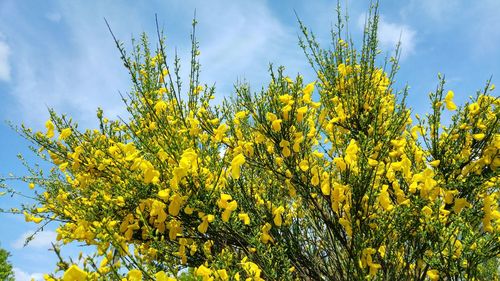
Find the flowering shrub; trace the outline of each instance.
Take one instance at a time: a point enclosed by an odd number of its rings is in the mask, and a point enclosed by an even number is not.
[[[453,280],[493,278],[500,253],[499,170],[500,164],[499,99],[491,94],[495,86],[489,83],[462,107],[453,102],[453,91],[446,89],[443,77],[436,90],[430,94],[431,112],[424,117],[413,116],[405,103],[407,89],[397,91],[393,84],[397,68],[397,55],[382,67],[377,67],[377,9],[368,18],[361,52],[355,49],[349,37],[343,37],[343,21],[332,31],[332,49],[322,49],[310,31],[301,24],[303,35],[300,43],[317,76],[316,81],[304,81],[301,76],[287,77],[283,68],[270,69],[270,85],[256,94],[246,85],[237,86],[233,97],[218,105],[213,103],[215,88],[199,83],[198,45],[194,36],[188,90],[182,91],[177,57],[173,67],[167,64],[167,51],[161,34],[157,50],[151,50],[145,35],[130,56],[117,41],[125,66],[131,75],[132,89],[123,100],[131,117],[127,120],[109,120],[98,110],[99,129],[80,130],[71,120],[52,111],[44,133],[22,127],[24,136],[40,147],[38,154],[55,165],[50,176],[34,173],[30,183],[38,192],[37,207],[23,209],[27,221],[38,223],[59,222],[57,239],[63,244],[76,242],[97,247],[94,255],[82,258],[80,265],[61,261],[62,280],[175,280],[181,272],[190,272],[189,278],[204,280]],[[451,120],[443,123],[442,113],[450,110]],[[56,280],[55,275],[47,275],[46,280]]]

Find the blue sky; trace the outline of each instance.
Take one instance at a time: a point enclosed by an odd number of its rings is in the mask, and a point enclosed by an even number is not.
[[[53,107],[57,112],[69,114],[85,128],[95,126],[95,109],[101,105],[108,117],[125,116],[118,92],[126,92],[131,87],[103,18],[107,18],[116,36],[130,46],[130,38],[145,31],[153,37],[155,28],[154,16],[157,12],[160,23],[165,29],[171,54],[175,46],[187,66],[190,26],[195,8],[199,25],[197,30],[201,50],[202,82],[216,85],[220,96],[231,95],[233,83],[240,79],[248,81],[253,89],[258,90],[268,82],[267,64],[286,65],[289,76],[295,76],[299,71],[309,81],[313,76],[297,43],[298,26],[294,12],[315,32],[322,43],[328,44],[329,28],[335,20],[334,1],[96,1],[34,1],[0,0],[0,119],[19,124],[23,122],[34,128],[42,128],[48,116],[47,107]],[[381,0],[380,44],[383,52],[391,52],[401,34],[403,51],[401,67],[397,80],[399,85],[408,83],[410,87],[409,104],[419,113],[427,110],[427,93],[436,88],[438,71],[445,74],[448,81],[447,88],[454,90],[457,103],[462,103],[479,89],[491,75],[495,83],[500,75],[500,16],[500,0],[411,0],[407,1]],[[41,272],[52,272],[55,264],[54,256],[46,250],[54,239],[54,226],[50,226],[28,248],[21,247],[23,237],[37,226],[24,223],[24,218],[2,215],[0,217],[0,242],[2,247],[10,251],[18,280],[27,280],[31,277],[39,278]],[[20,176],[27,173],[15,156],[20,152],[31,162],[40,162],[29,153],[28,144],[4,123],[0,122],[0,175],[6,176],[10,171]],[[351,33],[359,38],[368,1],[345,1],[349,10]],[[4,196],[0,201],[1,208],[19,205],[23,200]],[[30,192],[23,183],[12,183],[23,192]],[[79,247],[71,247],[64,253],[70,255],[79,252]]]

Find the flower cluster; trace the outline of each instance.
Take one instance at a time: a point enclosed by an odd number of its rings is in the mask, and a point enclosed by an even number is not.
[[[49,179],[35,178],[39,207],[25,209],[26,222],[59,221],[57,239],[63,243],[77,242],[97,247],[95,256],[85,258],[80,266],[65,264],[62,280],[173,280],[186,271],[199,280],[332,280],[363,279],[376,280],[473,279],[488,274],[486,263],[498,261],[500,251],[499,170],[500,164],[499,99],[491,94],[495,86],[489,85],[463,106],[456,106],[452,90],[445,93],[444,79],[430,96],[432,112],[414,122],[405,101],[407,90],[398,91],[393,88],[396,61],[390,72],[376,66],[376,15],[367,22],[363,52],[357,52],[351,44],[337,36],[343,31],[333,32],[333,50],[322,50],[304,26],[302,44],[317,74],[317,80],[305,84],[301,75],[293,79],[284,74],[283,68],[272,70],[269,85],[259,93],[253,93],[247,85],[239,85],[232,99],[220,105],[213,105],[215,89],[199,83],[198,44],[194,40],[188,93],[181,92],[178,64],[172,69],[168,66],[163,38],[159,42],[159,49],[152,53],[145,37],[129,58],[118,43],[134,86],[125,100],[130,119],[111,121],[98,112],[99,129],[81,131],[69,120],[52,112],[44,133],[24,129],[25,136],[40,147],[39,154],[54,163],[53,175]],[[449,122],[442,121],[443,112],[452,116]],[[57,278],[47,274],[47,281]]]

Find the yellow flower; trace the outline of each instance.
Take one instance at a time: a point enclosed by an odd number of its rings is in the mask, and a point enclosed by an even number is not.
[[[288,120],[289,118],[288,113],[292,110],[292,106],[288,104],[286,105],[281,109],[283,112],[283,119]]]
[[[419,125],[412,127],[411,130],[411,137],[412,135],[413,139],[417,139],[418,137],[418,133],[420,133],[420,135],[424,135],[425,133],[425,132],[422,126],[417,126]]]
[[[277,119],[273,121],[272,122],[271,126],[273,131],[275,132],[279,132],[281,129],[281,125],[282,121],[281,119]]]
[[[71,128],[66,128],[62,130],[59,136],[59,138],[60,140],[64,140],[72,134],[72,132]]]
[[[171,240],[175,240],[178,234],[178,233],[182,232],[182,230],[181,223],[178,221],[174,219],[175,220],[171,220],[168,224],[169,232],[169,239]]]
[[[448,91],[446,97],[445,95],[445,100],[446,108],[451,111],[453,111],[457,109],[457,107],[453,101],[454,93],[455,92],[451,91],[452,90]]]
[[[373,262],[372,254],[376,254],[376,250],[372,248],[366,248],[364,249],[363,249],[360,261],[360,265],[362,268],[366,268],[366,266],[369,266],[369,275],[373,277],[381,267],[381,265]]]
[[[161,114],[161,113],[166,111],[167,107],[167,104],[162,100],[159,101],[155,104],[154,109],[156,114]]]
[[[386,253],[386,247],[385,245],[381,245],[378,250],[379,253],[382,258],[384,258]]]
[[[173,216],[177,216],[179,213],[181,206],[182,202],[182,198],[177,194],[173,194],[175,195],[170,198],[171,201],[169,205],[168,210],[169,214]]]
[[[221,194],[221,196],[219,200],[218,199],[218,204],[219,208],[227,208],[228,204],[229,203],[227,202],[232,200],[232,196],[228,194]]]
[[[204,265],[200,265],[195,271],[195,275],[199,277],[203,277],[203,279],[204,281],[209,279],[210,276],[212,271]]]
[[[35,222],[36,224],[40,223],[43,219],[44,218],[36,217],[35,217],[25,211],[23,213],[25,217],[25,221],[28,222]]]
[[[432,269],[427,271],[427,275],[431,281],[434,281],[439,280],[439,274],[438,270]]]
[[[343,158],[337,157],[336,156],[333,160],[336,167],[341,171],[345,171],[347,168],[346,162],[345,162]]]
[[[311,179],[311,183],[313,186],[317,186],[319,183],[319,178],[318,174],[314,174],[312,178]]]
[[[249,225],[250,223],[250,219],[248,215],[249,214],[244,213],[240,213],[239,215],[238,213],[238,218],[243,221],[243,222],[245,225]]]
[[[29,187],[30,189],[34,189],[35,188],[35,184],[33,183],[29,183]]]
[[[236,210],[238,205],[237,203],[238,202],[234,200],[230,202],[229,202],[222,215],[222,218],[223,222],[228,222],[232,211]]]
[[[221,123],[215,131],[214,129],[214,138],[217,142],[221,142],[224,138],[224,136],[226,132],[229,128],[224,122],[222,125]]]
[[[429,164],[433,167],[438,167],[440,163],[440,160],[434,160],[435,161],[431,161]]]
[[[47,120],[49,121],[46,121],[45,126],[47,130],[46,136],[49,138],[52,138],[54,135],[54,127],[55,129],[54,125],[51,120]]]
[[[216,271],[217,275],[221,280],[226,281],[224,280],[229,280],[229,277],[226,270],[225,269],[221,269]]]
[[[303,159],[299,164],[299,168],[303,171],[305,172],[306,171],[309,169],[309,162],[305,159]]]
[[[212,223],[215,218],[214,215],[204,215],[202,218],[202,222],[197,228],[199,232],[204,234],[205,233],[207,232],[209,224],[211,221]]]
[[[303,97],[303,101],[306,103],[310,103],[311,101],[311,95],[314,90],[315,82],[310,82],[312,83],[307,84],[305,88],[302,91],[304,95]]]
[[[291,95],[290,97],[289,93],[284,95],[281,95],[277,98],[284,104],[289,104],[289,102],[293,100]]]
[[[431,208],[427,206],[424,206],[422,209],[422,214],[423,212],[425,216],[429,216],[432,215],[433,212]]]
[[[468,109],[472,115],[474,115],[478,112],[480,108],[478,104],[477,103],[473,103],[469,105],[468,104]]]
[[[380,270],[381,266],[382,265],[375,263],[370,263],[369,266],[370,267],[369,271],[369,275],[373,277],[374,276],[375,276],[379,268]]]
[[[151,207],[150,216],[153,217],[157,217],[155,221],[155,222],[159,223],[163,223],[166,220],[167,216],[166,212],[165,211],[165,205],[164,203],[157,200],[154,200],[152,205]]]
[[[331,193],[331,189],[329,180],[324,180],[321,184],[321,190],[323,195],[330,195]]]
[[[267,244],[268,242],[272,242],[274,241],[272,237],[270,236],[268,232],[273,227],[268,223],[266,223],[262,228],[261,241],[262,243]]]
[[[290,143],[289,142],[285,140],[281,140],[279,144],[279,146],[283,148],[282,151],[283,156],[285,157],[289,157],[291,154],[291,152],[289,148]]]
[[[203,91],[203,86],[199,85],[193,89],[193,94],[196,95]]]
[[[351,66],[347,66],[343,63],[341,63],[337,66],[337,70],[341,76],[346,76],[348,75],[351,68],[349,67]]]
[[[87,273],[79,268],[77,265],[74,264],[70,266],[65,272],[62,279],[64,281],[82,281],[86,280],[87,276]]]
[[[247,112],[245,111],[240,111],[236,113],[234,118],[234,122],[237,126],[238,125],[240,124],[240,120],[244,119],[247,115]]]
[[[476,134],[474,134],[472,135],[475,140],[480,141],[484,139],[485,135],[486,134],[480,133]]]
[[[193,213],[194,210],[195,209],[189,206],[186,206],[184,209],[184,213],[190,215]]]
[[[266,119],[271,122],[277,119],[277,116],[273,113],[269,112],[267,113],[266,114]]]
[[[317,158],[322,159],[324,157],[324,153],[322,153],[317,150],[316,150],[312,152],[313,153],[311,154]]]
[[[344,227],[346,234],[350,237],[352,237],[352,228],[350,222],[346,219],[342,217],[340,218],[339,219],[339,223]]]
[[[244,155],[240,153],[234,157],[231,163],[231,174],[233,179],[239,179],[240,177],[241,167],[245,162],[246,161]]]
[[[170,194],[169,196],[170,190],[168,189],[163,189],[158,192],[158,197],[166,201],[167,199],[168,201]]]
[[[155,274],[156,281],[175,281],[176,279],[172,277],[169,277],[164,271],[160,271]]]
[[[245,256],[241,261],[241,265],[248,275],[255,278],[249,278],[245,280],[254,280],[261,281],[264,279],[260,278],[261,272],[262,271],[257,264],[254,263],[250,261],[247,261],[248,258]]]
[[[290,151],[289,147],[283,147],[282,152],[283,156],[285,157],[289,157],[291,155],[291,151]]]
[[[279,227],[282,225],[282,214],[283,214],[285,210],[283,206],[280,206],[274,210],[273,213],[274,217],[273,220],[275,225]]]
[[[353,138],[346,149],[346,156],[344,157],[345,161],[348,165],[350,165],[354,164],[357,158],[357,154],[359,150],[359,148],[356,141]]]
[[[304,106],[297,109],[297,118],[296,116],[297,122],[301,122],[303,119],[304,115],[307,111],[307,106]]]
[[[371,158],[368,158],[368,165],[372,167],[374,167],[378,165],[378,161]]]
[[[142,281],[142,272],[139,270],[135,269],[128,271],[127,277],[128,281]]]
[[[455,213],[459,213],[463,208],[470,205],[465,198],[457,198],[456,200],[455,198],[455,203],[453,207]]]
[[[379,203],[383,208],[386,211],[391,211],[394,207],[390,198],[389,194],[387,190],[388,189],[388,185],[383,185],[382,189],[378,198]]]

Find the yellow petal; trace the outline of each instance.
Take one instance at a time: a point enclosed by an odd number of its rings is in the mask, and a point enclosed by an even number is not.
[[[301,170],[305,172],[306,171],[309,169],[309,165],[308,161],[304,159],[305,160],[303,160],[299,163],[299,167]]]
[[[86,280],[87,276],[87,273],[81,269],[76,265],[71,265],[65,272],[62,279],[64,281],[82,281]]]
[[[231,163],[231,170],[232,174],[231,174],[233,179],[239,179],[240,175],[240,171],[241,167],[245,162],[246,161],[244,155],[240,153],[234,157]]]
[[[440,160],[435,160],[429,163],[432,167],[438,167],[440,163]]]
[[[473,138],[478,141],[480,141],[484,139],[485,135],[486,134],[480,133],[476,134],[473,134]]]
[[[427,275],[431,281],[434,281],[439,280],[439,274],[438,270],[432,269],[427,271]]]
[[[312,83],[307,84],[305,88],[302,90],[305,96],[306,95],[310,95],[314,90],[315,82],[310,82]]]
[[[66,128],[62,130],[59,136],[59,138],[60,140],[64,140],[72,134],[72,132],[71,128]]]
[[[445,98],[445,100],[446,108],[451,111],[456,110],[457,108],[457,107],[453,101],[454,93],[454,92],[450,90],[447,94]]]

